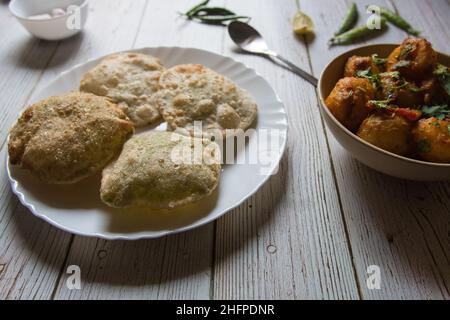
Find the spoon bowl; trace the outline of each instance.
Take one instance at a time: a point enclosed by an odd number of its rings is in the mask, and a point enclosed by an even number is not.
[[[280,61],[285,65],[293,72],[299,75],[317,88],[318,81],[315,77],[298,67],[294,64],[274,51],[270,50],[269,47],[259,32],[248,24],[240,21],[233,21],[228,26],[228,31],[231,38],[239,48],[246,52],[268,56]]]
[[[267,44],[264,40],[259,32],[251,26],[249,24],[238,21],[234,21],[229,24],[228,28],[229,34],[232,40],[242,49],[248,52],[259,54],[267,54],[272,55],[275,53],[270,51]]]

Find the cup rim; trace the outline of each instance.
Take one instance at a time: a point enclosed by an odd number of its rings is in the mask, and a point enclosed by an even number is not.
[[[322,84],[324,81],[324,75],[327,70],[335,61],[343,56],[350,54],[354,52],[355,53],[360,50],[380,46],[391,46],[396,47],[400,45],[397,43],[378,43],[380,44],[363,45],[344,52],[340,54],[331,60],[323,69],[320,75],[317,89],[319,97],[320,103],[320,107],[333,122],[336,125],[348,136],[352,138],[357,142],[371,148],[375,151],[394,158],[415,164],[422,165],[439,168],[450,168],[450,163],[445,163],[429,162],[421,160],[414,159],[403,156],[387,151],[367,142],[359,137],[344,126],[339,122],[326,106],[325,101],[322,90]],[[450,55],[437,51],[435,52],[439,55],[444,56],[450,59]]]
[[[53,21],[67,18],[68,14],[65,14],[61,16],[53,17],[46,19],[36,20],[38,19],[31,19],[27,17],[21,15],[16,12],[13,8],[13,4],[18,1],[21,1],[19,0],[13,0],[9,2],[8,8],[12,15],[18,19],[37,23],[44,22]],[[84,0],[79,6],[80,10],[88,4],[88,0]]]

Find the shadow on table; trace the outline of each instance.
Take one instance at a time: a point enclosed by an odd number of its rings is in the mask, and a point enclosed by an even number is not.
[[[352,175],[347,175],[340,189],[345,191],[347,195],[341,195],[355,261],[366,261],[370,264],[379,265],[385,278],[384,293],[382,288],[380,292],[381,296],[389,296],[393,298],[441,298],[439,287],[448,288],[450,284],[450,275],[447,270],[450,263],[450,183],[441,182],[427,183],[403,180],[385,175],[359,164],[347,155],[345,160],[354,171]],[[363,295],[371,296],[378,293],[367,291],[365,284],[367,266],[357,265],[357,271],[362,272],[359,277],[365,282],[361,284]],[[359,203],[360,210],[348,210],[359,206],[354,203]],[[417,296],[411,296],[413,291]]]
[[[307,33],[309,34],[301,35],[294,34],[296,35],[294,35],[297,40],[301,42],[305,45],[309,45],[313,43],[315,41],[316,37],[315,33]]]
[[[145,294],[158,292],[157,287],[187,278],[192,279],[194,286],[209,286],[215,250],[215,222],[190,231],[161,238],[132,241],[108,241],[94,238],[80,237],[75,237],[67,257],[66,266],[61,266],[62,258],[55,261],[48,261],[46,255],[41,253],[39,249],[51,247],[54,237],[46,237],[38,240],[29,237],[29,226],[37,220],[40,228],[49,229],[61,236],[65,237],[70,236],[58,230],[37,219],[28,212],[24,212],[13,218],[23,242],[31,251],[37,250],[35,257],[53,269],[60,270],[62,275],[56,297],[64,298],[71,294],[83,294],[83,289],[78,293],[66,289],[65,284],[66,279],[65,268],[69,265],[77,265],[81,267],[82,281],[86,288],[97,283],[119,286],[126,286],[126,297],[149,298]],[[287,185],[289,174],[283,173],[283,169],[288,167],[286,152],[280,166],[280,173],[271,177],[254,197],[261,197],[262,201],[259,207],[255,206],[252,210],[259,215],[253,232],[249,237],[255,237],[270,221],[278,203],[285,194],[285,189],[279,186]],[[229,219],[227,215],[233,215],[233,220],[242,219],[240,223],[244,223],[245,216],[238,217],[239,211],[247,212],[251,200],[247,200],[239,207],[220,219]],[[221,241],[231,242],[240,230],[232,229],[229,234],[221,235]],[[191,292],[180,292],[180,298],[185,294],[205,298],[205,291],[200,290]],[[252,239],[248,239],[233,250],[239,250],[241,246],[245,246]],[[111,289],[111,294],[120,293],[119,288]],[[232,255],[231,250],[220,258],[225,259],[227,255]],[[173,293],[170,297],[177,297],[177,293]],[[271,197],[260,196],[269,193]],[[63,245],[68,246],[66,238]]]
[[[156,232],[165,232],[175,229],[184,227],[196,222],[204,217],[213,210],[216,204],[220,186],[209,196],[188,205],[170,210],[164,209],[155,210],[144,207],[112,208],[102,202],[99,195],[101,175],[97,174],[74,184],[58,185],[44,184],[25,170],[11,166],[10,170],[12,178],[19,182],[19,192],[24,192],[27,199],[34,204],[37,212],[46,212],[46,217],[58,224],[62,224],[74,230],[81,229],[85,232],[95,233],[99,229],[117,235],[151,231]],[[90,229],[89,225],[79,225],[81,219],[95,223],[100,226]],[[101,223],[97,222],[100,218]]]
[[[7,62],[15,65],[20,68],[39,70],[37,69],[48,70],[58,67],[77,54],[85,36],[84,32],[80,32],[80,33],[70,38],[60,41],[52,41],[40,40],[28,34],[22,36],[22,39],[15,42],[16,47],[13,51],[17,53],[9,58]],[[55,53],[57,49],[59,49],[57,56]]]
[[[287,71],[291,72],[297,75],[294,71],[293,71],[286,65],[282,62],[272,57],[260,54],[251,53],[244,51],[241,49],[235,46],[234,46],[230,49],[235,53],[237,53],[243,55],[257,56],[261,58],[261,59],[265,59]],[[299,66],[299,64],[294,62],[292,59],[292,63],[297,64],[295,65]],[[309,70],[305,69],[305,71],[309,72]]]
[[[289,183],[285,180],[289,174],[279,174],[272,176],[254,197],[260,197],[264,199],[260,206],[252,208],[259,217],[253,226],[253,233],[248,235],[247,239],[220,257],[220,261],[215,261],[215,254],[217,247],[214,247],[218,236],[214,231],[217,227],[214,223],[225,223],[231,219],[243,226],[246,214],[239,216],[239,212],[248,212],[248,206],[252,207],[249,200],[227,214],[218,221],[190,231],[153,240],[142,240],[133,242],[121,241],[98,241],[94,244],[86,244],[91,240],[83,239],[79,246],[75,244],[73,251],[84,250],[88,247],[96,250],[91,257],[79,254],[75,257],[82,260],[69,259],[68,263],[79,263],[87,269],[91,268],[92,272],[88,273],[83,280],[89,283],[102,283],[116,285],[126,285],[128,291],[127,296],[141,296],[143,287],[155,285],[169,288],[171,283],[181,279],[191,278],[194,286],[210,286],[212,264],[216,265],[226,258],[250,243],[252,238],[257,236],[270,222],[273,213],[279,212],[276,208],[278,203],[285,194],[284,188],[278,187]],[[205,298],[205,291],[185,292],[166,294],[168,298],[183,297],[187,296]],[[236,228],[232,228],[229,233],[222,234],[220,240],[224,243],[229,243],[238,237],[237,233],[241,231]],[[101,252],[108,252],[108,258],[106,262],[102,262],[96,255]],[[280,167],[288,168],[286,153]],[[264,197],[260,196],[270,193],[272,197]],[[103,265],[102,270],[97,270]]]

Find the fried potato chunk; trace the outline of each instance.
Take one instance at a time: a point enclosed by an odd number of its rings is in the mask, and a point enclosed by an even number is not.
[[[433,117],[431,118],[423,119],[419,121],[413,131],[413,135],[417,148],[418,154],[424,159],[431,162],[446,163],[450,163],[450,120],[439,120]]]
[[[362,122],[372,111],[366,107],[366,103],[370,100],[374,99],[375,91],[369,80],[362,78],[346,77],[339,80],[325,102],[329,109],[339,122],[340,122],[351,131],[356,131]]]
[[[357,133],[358,136],[364,140],[384,150],[403,156],[411,154],[413,147],[411,131],[413,123],[405,119],[405,118],[394,113],[380,112],[367,117],[361,125]]]
[[[344,71],[344,77],[355,77],[358,71],[370,70],[372,73],[377,74],[380,72],[379,68],[374,64],[371,57],[367,56],[352,56],[347,60]]]
[[[119,108],[105,98],[86,93],[72,92],[58,96],[50,97],[28,107],[22,114],[10,131],[8,147],[10,163],[29,170],[43,181],[48,183],[59,184],[73,183],[93,174],[102,169],[119,153],[126,140],[134,131],[133,125]]]
[[[417,38],[406,38],[400,46],[395,49],[388,57],[387,67],[388,71],[399,71],[404,76],[409,79],[415,80],[417,81],[422,79],[432,71],[437,62],[437,54],[432,47],[431,43],[424,39]]]

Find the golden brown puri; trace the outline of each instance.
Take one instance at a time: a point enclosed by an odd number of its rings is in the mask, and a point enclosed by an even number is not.
[[[187,131],[188,134],[194,135],[194,121],[202,121],[202,130],[206,133],[218,131],[224,135],[226,130],[240,129],[245,130],[252,124],[256,117],[257,111],[257,106],[252,96],[246,91],[240,88],[229,79],[201,65],[195,64],[186,64],[173,67],[165,71],[160,78],[160,90],[154,97],[162,116],[172,130]]]
[[[373,57],[367,56],[352,56],[347,60],[344,71],[344,77],[352,77],[356,76],[357,72],[360,71],[369,70],[373,73],[379,73],[380,71],[378,67],[373,63],[372,58]]]
[[[101,97],[86,93],[72,92],[58,96],[50,97],[28,107],[22,114],[10,131],[8,147],[10,163],[29,170],[43,181],[48,183],[59,184],[74,183],[102,169],[119,153],[125,141],[134,131],[133,125],[116,105]]]
[[[437,54],[433,49],[431,43],[424,39],[414,38],[406,38],[400,46],[393,51],[388,57],[387,66],[388,71],[399,71],[404,76],[409,79],[415,80],[422,79],[427,74],[431,73],[437,62]]]
[[[369,80],[362,78],[345,77],[345,78],[340,79],[328,97],[325,102],[327,106],[336,119],[351,131],[356,131],[362,122],[372,111],[366,105],[367,101],[374,99],[375,93],[374,89]]]
[[[190,203],[210,195],[217,187],[221,170],[220,161],[220,151],[217,144],[208,140],[181,135],[171,132],[162,132],[154,131],[135,136],[126,142],[122,152],[117,160],[103,170],[103,174],[100,193],[102,201],[113,207],[124,207],[141,205],[153,208],[172,208]]]
[[[413,135],[417,148],[418,154],[424,159],[431,162],[446,163],[450,163],[450,120],[440,120],[433,118],[422,119],[418,122],[413,130]]]
[[[365,119],[358,130],[357,135],[364,140],[380,148],[399,155],[409,155],[413,152],[413,147],[411,131],[413,124],[401,116],[394,113],[383,112],[379,112],[371,115]]]
[[[111,55],[105,58],[95,67],[86,73],[80,83],[80,90],[109,98],[112,102],[117,103],[119,107],[123,110],[136,126],[143,126],[157,123],[161,118],[153,100],[153,95],[158,89],[158,83],[160,75],[164,68],[158,59],[148,55],[136,53],[120,53]]]

